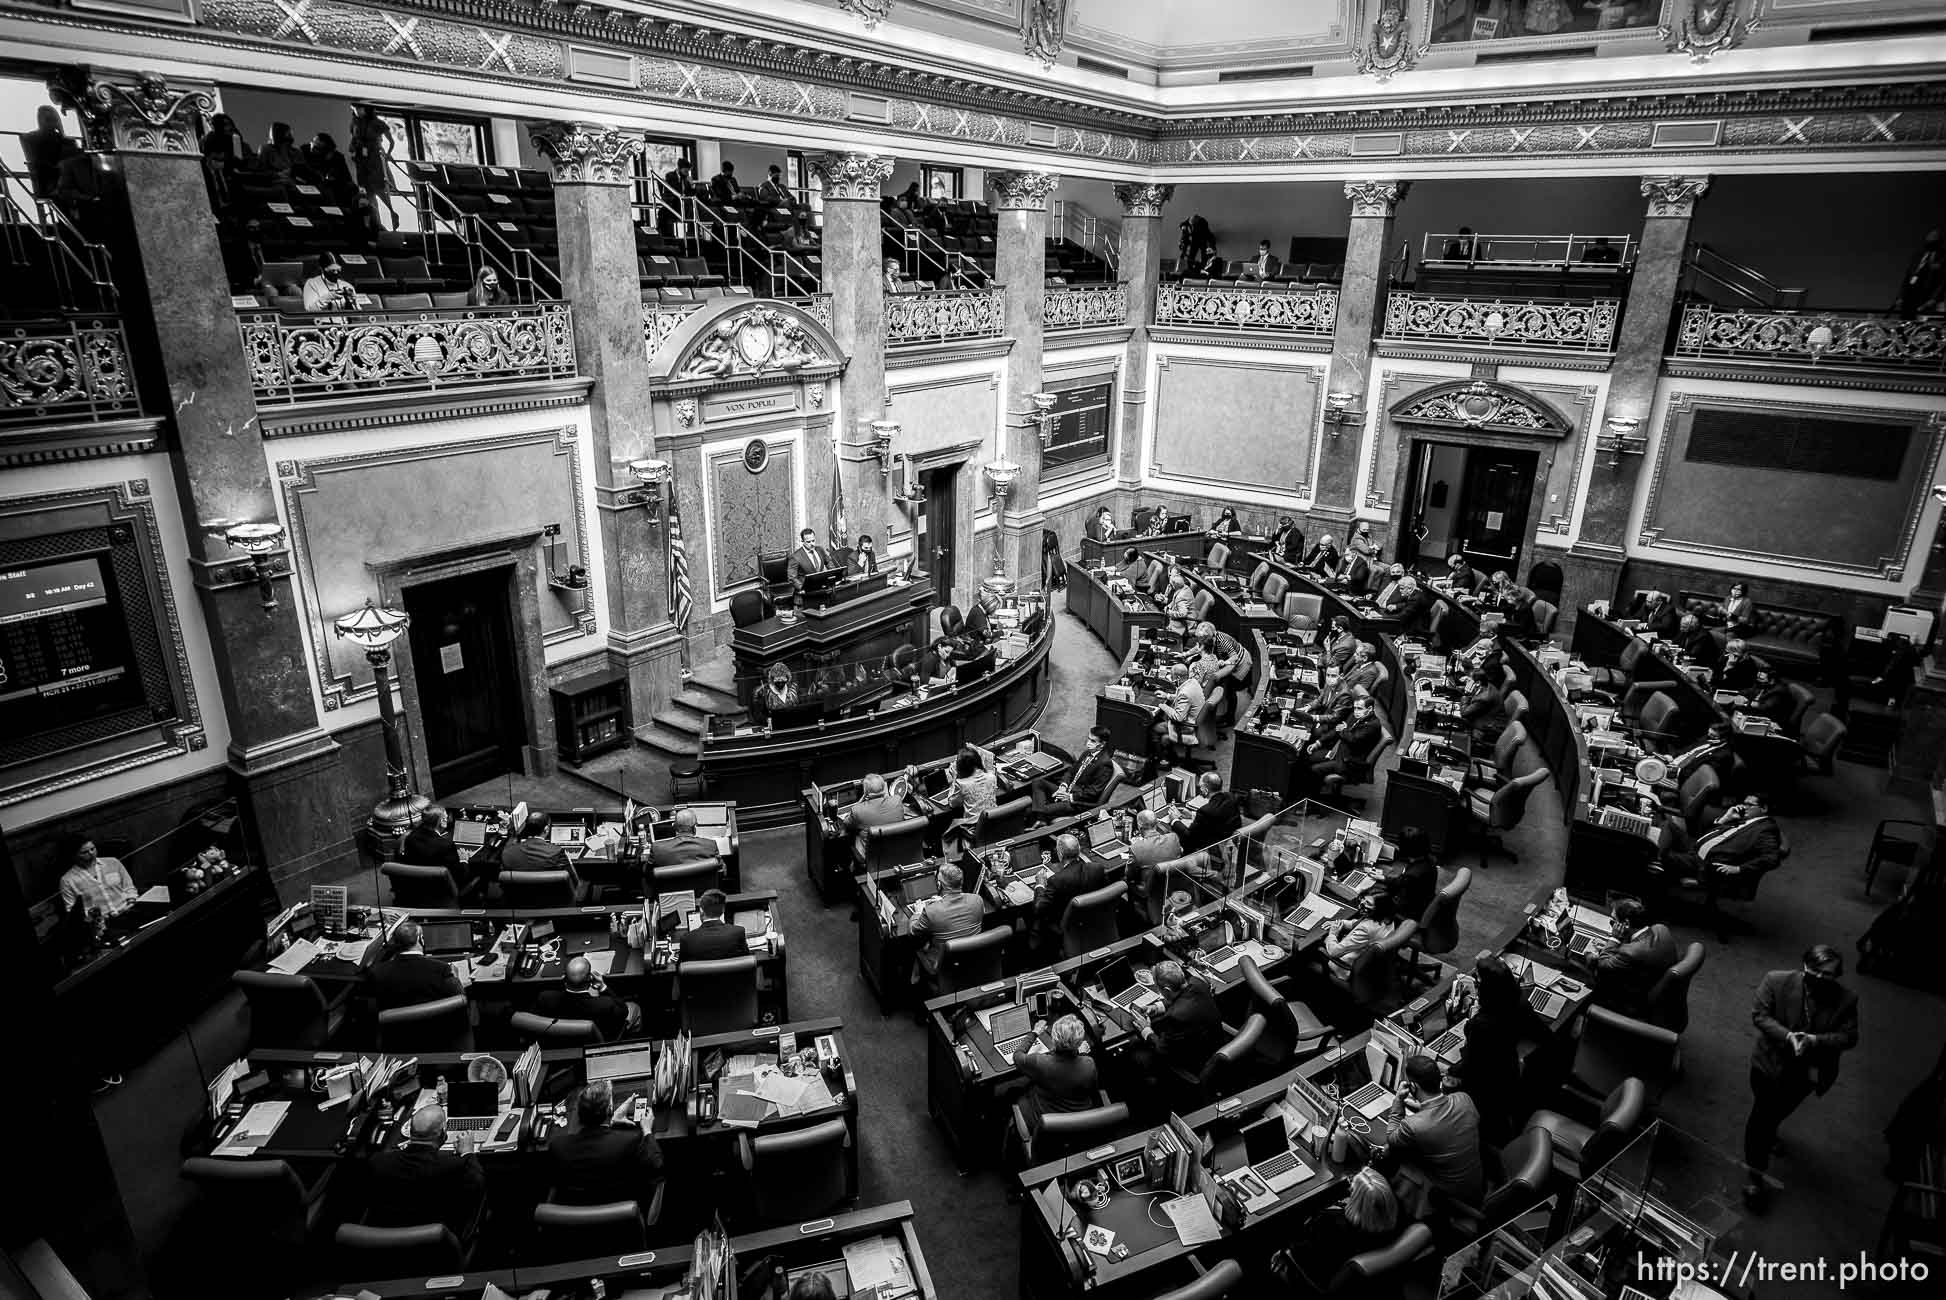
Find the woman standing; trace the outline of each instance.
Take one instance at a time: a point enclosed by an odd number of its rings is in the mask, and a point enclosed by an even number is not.
[[[1753,629],[1754,619],[1754,603],[1749,595],[1747,584],[1741,581],[1732,582],[1723,603],[1723,617],[1730,636],[1742,638],[1747,637]]]
[[[355,180],[358,187],[368,197],[375,212],[382,207],[389,218],[392,229],[398,230],[399,220],[391,202],[392,184],[389,163],[394,144],[390,127],[379,115],[376,105],[364,104],[357,107],[351,120],[349,131],[350,152]]]

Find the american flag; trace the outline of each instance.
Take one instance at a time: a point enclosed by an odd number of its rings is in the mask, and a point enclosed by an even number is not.
[[[675,626],[685,631],[693,610],[693,592],[686,549],[678,509],[672,497],[669,511],[668,538],[669,579]]]

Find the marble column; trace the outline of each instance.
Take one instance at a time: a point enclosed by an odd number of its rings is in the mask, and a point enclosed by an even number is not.
[[[1118,243],[1118,271],[1128,290],[1128,323],[1133,331],[1126,346],[1117,461],[1119,487],[1133,490],[1140,482],[1140,441],[1148,403],[1147,370],[1150,353],[1149,327],[1153,323],[1155,290],[1159,272],[1162,209],[1173,195],[1174,185],[1118,184],[1114,191],[1123,211]]]
[[[532,145],[552,166],[563,292],[571,305],[579,371],[594,380],[589,399],[597,519],[606,561],[602,578],[610,659],[628,672],[633,716],[643,724],[680,689],[679,630],[670,622],[667,559],[661,524],[639,501],[640,482],[628,466],[655,457],[655,435],[631,204],[633,163],[646,147],[642,133],[590,122],[553,122],[530,127]]]
[[[986,177],[997,216],[996,279],[1004,293],[1004,335],[1013,342],[1008,358],[1004,414],[1005,441],[998,458],[1019,465],[1017,482],[1005,506],[994,555],[1022,593],[1039,590],[1042,518],[1038,500],[1042,461],[1040,422],[1034,413],[1033,395],[1042,391],[1047,199],[1059,184],[1058,174],[1034,171],[992,171]],[[987,489],[983,481],[970,489],[983,495]],[[965,575],[969,586],[977,582],[975,575]]]
[[[213,87],[169,83],[154,73],[49,83],[56,101],[77,111],[91,148],[111,154],[125,188],[129,229],[120,246],[138,265],[117,267],[133,348],[149,352],[179,449],[171,459],[188,540],[190,566],[208,633],[230,734],[228,764],[239,775],[268,865],[280,871],[318,864],[307,857],[318,843],[341,842],[342,801],[334,775],[340,746],[320,726],[308,671],[290,559],[258,418],[249,362],[241,345],[197,143],[213,108]],[[266,525],[260,554],[234,549],[224,538],[229,525]],[[374,796],[384,791],[383,772],[373,772],[368,783]],[[259,574],[270,574],[267,601],[260,587]]]
[[[1663,176],[1642,179],[1641,192],[1648,201],[1640,244],[1618,332],[1600,435],[1624,434],[1639,448],[1646,436],[1683,272],[1683,260],[1695,203],[1709,188],[1707,176]],[[1645,457],[1625,452],[1617,457],[1598,455],[1591,476],[1578,536],[1563,567],[1576,603],[1613,597],[1625,556],[1627,524]]]
[[[1354,409],[1366,408],[1375,336],[1379,333],[1387,290],[1396,207],[1409,190],[1410,181],[1347,181],[1344,188],[1352,207],[1326,392],[1351,394]],[[1364,427],[1334,437],[1324,432],[1312,515],[1334,524],[1350,521],[1357,503],[1356,476],[1361,447],[1370,430],[1383,427],[1382,413],[1367,410]]]
[[[843,398],[835,445],[806,446],[807,519],[814,527],[822,525],[834,473],[842,487],[847,527],[853,536],[871,533],[881,555],[887,553],[895,507],[890,499],[899,482],[883,473],[879,461],[870,454],[872,422],[883,419],[887,403],[885,314],[880,200],[882,187],[896,164],[892,156],[865,153],[833,153],[809,160],[823,184],[823,290],[832,296],[833,335],[849,357],[842,383]]]

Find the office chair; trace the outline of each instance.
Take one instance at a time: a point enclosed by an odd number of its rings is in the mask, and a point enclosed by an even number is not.
[[[762,593],[775,607],[795,606],[795,586],[789,575],[789,553],[763,553],[758,554],[759,572],[763,584]]]
[[[1210,568],[1223,569],[1227,567],[1231,554],[1231,549],[1227,544],[1219,542],[1212,546],[1204,561]]]
[[[1243,1279],[1242,1266],[1234,1259],[1223,1259],[1190,1284],[1154,1296],[1151,1300],[1222,1300],[1230,1295]],[[1200,1270],[1202,1266],[1192,1255],[1189,1263]]]
[[[753,954],[739,957],[680,963],[677,977],[681,1018],[684,1028],[697,1036],[748,1029],[758,1022],[757,959]]]
[[[1503,712],[1509,725],[1520,724],[1524,727],[1531,708],[1531,704],[1525,693],[1518,690],[1509,690],[1503,696]]]
[[[1428,622],[1428,640],[1432,647],[1439,649],[1444,646],[1443,628],[1447,619],[1452,613],[1452,605],[1447,601],[1442,599],[1434,602]]]
[[[250,1045],[254,1048],[313,1050],[324,1047],[342,1024],[349,989],[334,1007],[326,998],[318,984],[308,976],[249,970],[234,971],[231,981],[244,994],[250,1010]]]
[[[531,1012],[513,1012],[509,1022],[510,1028],[522,1043],[540,1042],[544,1047],[563,1047],[586,1044],[600,1044],[605,1041],[595,1021],[588,1019],[559,1019]]]
[[[1323,782],[1325,800],[1344,808],[1361,811],[1365,802],[1362,798],[1348,798],[1343,794],[1347,784],[1368,785],[1374,780],[1386,750],[1393,745],[1395,739],[1389,727],[1382,724],[1379,738],[1365,755],[1354,757],[1347,765],[1348,770],[1342,774],[1330,774],[1324,777]]]
[[[980,846],[991,845],[1014,837],[1023,832],[1032,816],[1033,803],[1031,794],[993,806],[980,815],[973,843]]]
[[[1546,600],[1537,598],[1530,607],[1535,627],[1535,637],[1544,641],[1550,637],[1556,626],[1558,615],[1558,607]]]
[[[1535,563],[1530,567],[1526,585],[1537,597],[1548,601],[1557,607],[1562,603],[1564,576],[1561,566],[1551,561],[1542,560]]]
[[[925,856],[925,836],[930,824],[928,818],[920,816],[881,826],[864,827],[859,833],[865,842],[864,870],[869,873],[920,862]]]
[[[1804,759],[1817,771],[1826,776],[1833,774],[1834,758],[1842,746],[1848,730],[1846,724],[1827,711],[1812,719],[1801,731],[1798,743]]]
[[[1468,811],[1479,834],[1480,852],[1479,867],[1484,870],[1491,854],[1497,854],[1517,862],[1518,854],[1506,846],[1497,833],[1520,825],[1532,790],[1551,775],[1545,767],[1537,767],[1532,771],[1509,781],[1489,793],[1481,790],[1470,792]]]
[[[1259,559],[1253,568],[1247,580],[1247,587],[1250,592],[1264,599],[1266,581],[1271,576],[1272,571],[1267,560]],[[1265,603],[1269,603],[1266,598]]]
[[[1148,593],[1159,604],[1166,593],[1170,569],[1159,561],[1152,561],[1146,581]]]
[[[1461,867],[1457,869],[1451,881],[1436,893],[1420,920],[1413,943],[1403,952],[1411,970],[1418,975],[1428,973],[1419,965],[1419,958],[1443,956],[1456,950],[1459,939],[1457,913],[1471,882],[1473,869]],[[1439,970],[1439,963],[1429,963],[1431,974],[1436,977]]]
[[[497,878],[501,904],[505,907],[519,909],[541,909],[579,906],[585,899],[585,892],[571,869],[547,871],[502,871]]]
[[[981,931],[975,935],[949,940],[943,947],[937,974],[938,994],[945,995],[976,987],[1002,978],[1005,948],[1013,933],[1010,927],[1003,925]]]
[[[1209,1104],[1229,1095],[1243,1085],[1249,1073],[1245,1063],[1255,1057],[1262,1036],[1267,1026],[1266,1017],[1254,1011],[1227,1042],[1218,1048],[1195,1076],[1182,1075],[1184,1083],[1193,1083],[1201,1104]]]
[[[179,1176],[195,1184],[208,1207],[233,1231],[242,1230],[238,1236],[261,1238],[283,1249],[302,1250],[316,1230],[325,1206],[325,1194],[337,1165],[327,1164],[313,1183],[307,1185],[288,1162],[282,1160],[193,1157],[182,1161]]]
[[[378,1045],[381,1050],[419,1052],[457,1052],[474,1050],[474,1036],[469,1004],[463,992],[430,1002],[380,1011],[377,1018]]]
[[[1208,620],[1215,603],[1215,594],[1208,590],[1203,590],[1198,592],[1192,600],[1189,623],[1193,624]]]
[[[650,868],[651,898],[672,892],[692,891],[699,894],[717,886],[722,877],[722,866],[719,859],[713,857],[694,861]]]
[[[1618,696],[1633,683],[1638,663],[1648,649],[1647,643],[1639,636],[1631,636],[1618,655],[1618,662],[1614,667],[1596,668],[1593,673],[1593,687]]]
[[[1514,766],[1528,738],[1527,728],[1520,719],[1511,719],[1494,743],[1491,761],[1474,759],[1462,783],[1468,788],[1492,790],[1505,783],[1513,773]]]
[[[1390,934],[1357,954],[1340,986],[1346,991],[1359,1011],[1374,1018],[1390,1012],[1405,1001],[1400,979],[1400,953],[1416,934],[1417,922],[1409,919],[1398,924]],[[1330,977],[1337,983],[1337,977],[1334,971]]]
[[[1681,1035],[1689,1021],[1688,995],[1695,976],[1705,963],[1706,951],[1702,942],[1692,942],[1678,961],[1658,978],[1645,996],[1645,1020]]]
[[[1294,593],[1290,592],[1288,579],[1282,574],[1272,570],[1265,579],[1260,590],[1264,603],[1273,608],[1281,608]]]
[[[1432,1248],[1432,1229],[1424,1223],[1415,1223],[1406,1227],[1390,1246],[1356,1255],[1346,1262],[1331,1280],[1326,1295],[1367,1296],[1383,1293],[1374,1289],[1374,1283],[1392,1281]]]
[[[1654,749],[1655,743],[1675,740],[1675,725],[1681,708],[1675,698],[1662,691],[1653,691],[1646,699],[1637,715],[1632,731],[1638,742]]]
[[[1288,623],[1296,616],[1295,627],[1313,629],[1320,625],[1322,617],[1322,597],[1314,593],[1304,592],[1290,592],[1285,595],[1279,608]]]
[[[1256,1010],[1265,1019],[1265,1028],[1259,1039],[1258,1054],[1274,1069],[1283,1069],[1296,1060],[1307,1058],[1323,1049],[1335,1033],[1334,1026],[1318,1017],[1304,1001],[1293,1002],[1263,974],[1254,957],[1244,956],[1239,963],[1241,977]]]
[[[1075,957],[1099,947],[1110,945],[1120,939],[1115,916],[1117,906],[1128,890],[1126,882],[1117,881],[1099,889],[1075,896],[1067,905],[1061,920],[1062,950],[1064,957]]]
[[[1646,1090],[1649,1103],[1658,1101],[1677,1071],[1678,1033],[1599,1005],[1587,1006],[1567,1082],[1568,1090],[1590,1104],[1598,1101],[1626,1081],[1639,1081]]]
[[[1131,1114],[1126,1103],[1106,1103],[1080,1111],[1044,1113],[1037,1127],[1021,1099],[1014,1102],[1012,1109],[1014,1132],[1024,1154],[1024,1168],[1058,1159],[1123,1136],[1130,1128]]]
[[[761,590],[745,590],[731,596],[729,608],[735,627],[748,627],[771,616],[772,610],[769,600]]]
[[[1676,811],[1681,817],[1688,832],[1693,839],[1700,839],[1712,823],[1711,809],[1721,793],[1721,783],[1714,768],[1707,765],[1700,765],[1684,779],[1678,790]]]
[[[1800,735],[1804,721],[1815,699],[1814,694],[1810,688],[1799,682],[1784,683],[1793,703],[1791,713],[1781,725],[1787,736],[1796,737]]]
[[[380,865],[380,872],[389,882],[392,902],[395,906],[411,908],[456,908],[460,906],[460,891],[450,871],[442,866],[405,864],[397,862],[385,862]]]
[[[758,1135],[739,1134],[739,1155],[750,1184],[753,1210],[758,1220],[766,1224],[791,1223],[821,1216],[846,1199],[846,1150],[852,1142],[844,1119],[833,1119],[810,1127],[783,1133]]]
[[[628,1200],[590,1205],[560,1204],[546,1201],[535,1206],[532,1218],[537,1261],[561,1262],[602,1257],[614,1257],[644,1250],[648,1247],[648,1227],[659,1216],[663,1187],[658,1184],[652,1214],[646,1214],[638,1201]]]
[[[1462,1235],[1473,1239],[1495,1230],[1538,1204],[1544,1196],[1553,1168],[1553,1144],[1551,1132],[1543,1128],[1530,1128],[1501,1149],[1499,1163],[1506,1179],[1488,1192],[1479,1210],[1464,1226]]]
[[[341,1223],[335,1234],[342,1276],[353,1278],[386,1279],[464,1273],[471,1253],[451,1229],[436,1222],[406,1227],[377,1227],[356,1223]]]
[[[1619,1153],[1646,1120],[1648,1092],[1640,1079],[1626,1079],[1607,1096],[1593,1126],[1551,1110],[1538,1111],[1528,1119],[1527,1128],[1547,1130],[1553,1142],[1554,1170],[1557,1176],[1576,1183],[1598,1170]]]

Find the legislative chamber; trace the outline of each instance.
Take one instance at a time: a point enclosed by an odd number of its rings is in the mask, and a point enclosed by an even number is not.
[[[27,1298],[642,1300],[1273,1300],[1311,1296],[1696,1300],[1912,1292],[1938,1267],[1946,1167],[1946,782],[1946,5],[1939,0],[1228,0],[816,0],[529,4],[505,0],[9,0],[0,10],[0,907],[12,1021],[0,1293]]]

